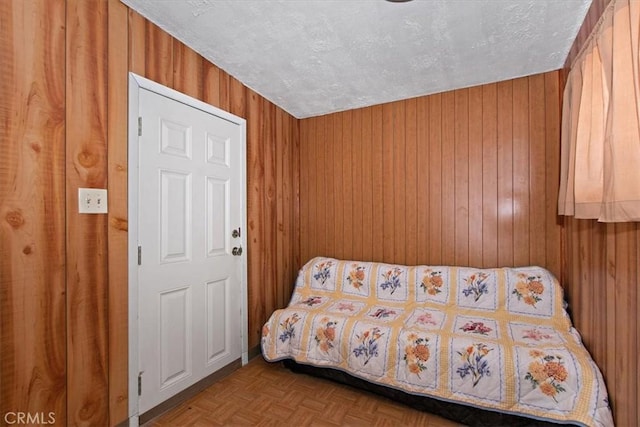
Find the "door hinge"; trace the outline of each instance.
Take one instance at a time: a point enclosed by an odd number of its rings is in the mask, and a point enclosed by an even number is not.
[[[140,372],[138,378],[138,396],[141,396],[142,392],[142,372]]]
[[[140,246],[138,246],[137,259],[138,264],[140,267],[142,260],[142,247]]]
[[[142,116],[138,117],[138,136],[142,136]]]

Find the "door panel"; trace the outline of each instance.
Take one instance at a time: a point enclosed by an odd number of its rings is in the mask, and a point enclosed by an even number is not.
[[[161,359],[160,363],[161,389],[168,387],[191,374],[191,333],[190,292],[190,288],[184,288],[160,293],[160,320],[159,324],[160,352]]]
[[[142,248],[142,263],[138,269],[139,301],[139,365],[142,381],[142,393],[139,400],[139,414],[143,413],[219,369],[241,357],[242,317],[241,312],[242,258],[232,255],[231,247],[240,246],[240,239],[232,238],[232,229],[239,229],[242,223],[242,128],[237,124],[153,92],[143,89],[139,95],[139,109],[143,124],[139,144],[139,207],[138,211],[139,243]]]
[[[192,227],[190,209],[192,196],[191,181],[191,174],[164,170],[160,170],[160,219],[161,227],[160,231],[161,263],[189,261],[191,245],[191,233]]]
[[[207,304],[206,308],[207,312],[207,323],[208,327],[207,334],[207,363],[210,364],[223,357],[230,352],[229,337],[224,327],[230,321],[226,307],[228,306],[229,286],[229,279],[224,279],[207,283]]]
[[[208,256],[226,255],[230,253],[229,247],[230,235],[227,231],[229,230],[229,213],[230,207],[229,196],[229,180],[210,177],[207,180],[207,203],[206,208],[207,234],[207,252]]]

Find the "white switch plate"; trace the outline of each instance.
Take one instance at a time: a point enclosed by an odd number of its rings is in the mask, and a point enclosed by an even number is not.
[[[107,189],[83,188],[78,188],[78,199],[79,213],[97,214],[106,213],[108,212]]]

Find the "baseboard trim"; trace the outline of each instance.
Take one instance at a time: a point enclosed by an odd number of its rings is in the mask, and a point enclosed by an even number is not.
[[[250,360],[258,356],[261,356],[261,347],[262,346],[258,345],[248,350],[248,359]]]
[[[200,392],[233,372],[241,367],[242,363],[241,359],[237,359],[210,375],[201,380],[153,408],[147,411],[139,416],[139,425],[142,426],[157,417],[194,396]]]

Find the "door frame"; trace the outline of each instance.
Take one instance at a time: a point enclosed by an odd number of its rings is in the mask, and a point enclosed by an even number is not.
[[[139,366],[138,313],[138,298],[139,292],[137,255],[139,238],[138,219],[139,149],[138,125],[139,95],[141,89],[148,90],[221,118],[238,125],[241,129],[241,215],[241,225],[244,231],[240,236],[242,247],[247,248],[247,208],[246,145],[246,120],[242,118],[155,82],[130,72],[129,77],[128,112],[128,296],[129,300],[128,315],[129,337],[128,341],[129,357],[128,378],[129,412],[130,425],[138,425],[138,370]],[[248,326],[247,263],[248,255],[245,249],[245,256],[241,257],[241,327],[242,365],[248,364]]]

